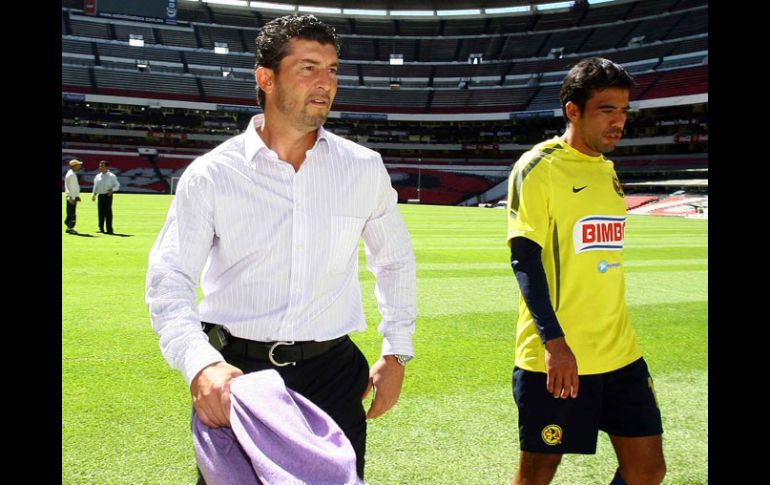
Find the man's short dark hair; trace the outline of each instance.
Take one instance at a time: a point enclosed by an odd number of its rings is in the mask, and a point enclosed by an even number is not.
[[[101,166],[104,166],[109,167],[109,165],[110,165],[108,161],[103,160],[99,162],[100,167]]]
[[[322,45],[333,44],[338,55],[340,48],[340,39],[332,26],[324,23],[312,15],[287,15],[273,20],[264,25],[256,40],[256,67],[265,67],[270,68],[278,72],[281,60],[289,54],[289,39],[298,39],[316,41]],[[265,95],[257,85],[259,106],[265,107]]]
[[[613,87],[631,90],[635,85],[633,78],[623,67],[607,59],[595,57],[591,57],[580,61],[570,69],[563,82],[560,93],[560,99],[565,118],[568,122],[566,114],[566,104],[571,101],[583,111],[588,100],[594,92]]]

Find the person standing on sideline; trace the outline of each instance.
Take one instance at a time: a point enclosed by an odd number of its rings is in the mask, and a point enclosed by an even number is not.
[[[508,187],[508,240],[511,262],[520,290],[512,393],[519,411],[520,463],[512,484],[550,484],[564,453],[595,454],[598,430],[608,433],[620,464],[610,484],[659,484],[666,473],[662,445],[662,422],[652,381],[629,318],[625,297],[623,254],[626,212],[623,192],[612,163],[602,155],[611,152],[620,140],[628,115],[630,90],[636,85],[627,70],[607,59],[589,58],[579,61],[566,75],[561,88],[560,97],[567,126],[563,135],[540,143],[521,156],[512,169]]]
[[[99,172],[94,179],[92,195],[92,201],[96,200],[98,195],[98,214],[99,232],[105,233],[105,221],[106,223],[106,234],[114,234],[112,225],[113,217],[112,211],[113,193],[119,190],[120,184],[116,175],[109,171],[109,162],[102,160],[99,164]]]
[[[71,234],[76,233],[74,228],[76,224],[76,213],[77,203],[81,201],[80,196],[80,188],[77,173],[82,167],[83,163],[77,159],[73,159],[69,163],[70,168],[65,175],[65,196],[67,204],[66,207],[66,217],[64,222],[67,228],[66,232]]]
[[[323,127],[337,91],[339,39],[334,29],[311,15],[290,15],[267,22],[256,39],[258,101],[265,114],[254,116],[243,134],[234,137],[193,161],[182,175],[164,225],[150,253],[145,294],[154,331],[159,335],[161,352],[169,364],[180,371],[190,389],[195,414],[205,425],[216,428],[230,425],[229,382],[244,373],[276,368],[289,388],[308,398],[333,418],[354,446],[358,475],[363,479],[367,419],[379,417],[398,402],[407,363],[414,355],[412,343],[416,314],[416,270],[410,238],[397,206],[397,196],[380,154],[328,132]],[[370,369],[366,359],[347,334],[366,329],[358,277],[358,239],[364,240],[367,267],[376,278],[375,295],[382,318],[378,328],[383,337],[380,357]],[[203,301],[196,305],[196,283],[202,270]],[[373,400],[367,412],[361,400],[373,389]]]

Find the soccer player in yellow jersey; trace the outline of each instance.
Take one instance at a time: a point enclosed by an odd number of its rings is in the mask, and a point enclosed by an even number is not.
[[[630,323],[624,294],[623,253],[626,212],[623,192],[612,163],[602,155],[612,151],[621,138],[629,107],[629,94],[635,82],[624,68],[606,59],[590,58],[579,61],[566,75],[559,94],[567,127],[563,135],[536,145],[516,162],[509,178],[507,240],[511,250],[511,264],[521,291],[516,336],[516,354],[512,388],[518,409],[521,457],[513,485],[550,484],[564,453],[595,454],[598,430],[609,433],[619,464],[611,485],[659,484],[666,473],[662,447],[662,424],[651,378]]]

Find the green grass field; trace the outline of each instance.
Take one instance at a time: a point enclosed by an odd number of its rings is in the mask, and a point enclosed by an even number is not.
[[[514,476],[518,458],[516,411],[510,392],[518,289],[510,267],[505,242],[505,210],[410,205],[401,207],[416,252],[418,281],[418,321],[414,340],[417,358],[409,365],[400,403],[384,416],[369,423],[366,480],[371,484],[506,484]],[[143,302],[147,255],[164,220],[171,196],[116,194],[114,208],[116,236],[97,234],[96,204],[86,196],[78,209],[77,230],[86,236],[62,234],[62,484],[193,484],[196,476],[189,422],[191,408],[188,390],[178,372],[169,368],[162,358]],[[633,322],[653,377],[663,415],[668,484],[707,484],[708,458],[707,221],[631,216],[627,221],[626,244],[627,295]],[[554,480],[555,484],[608,484],[616,467],[612,446],[602,433],[595,456],[566,455]],[[369,330],[352,336],[372,363],[378,356],[381,339],[375,328],[380,319],[373,296],[374,278],[365,270],[362,253],[361,281]]]

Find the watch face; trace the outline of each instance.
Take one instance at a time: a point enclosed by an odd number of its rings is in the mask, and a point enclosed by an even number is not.
[[[407,362],[411,360],[414,357],[407,355],[396,354],[394,355],[399,363],[403,366],[405,366]]]

